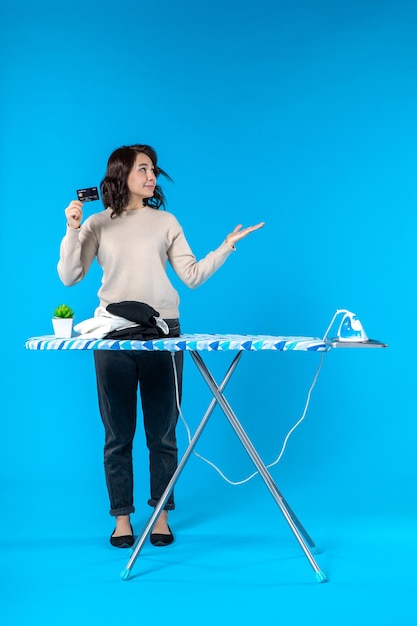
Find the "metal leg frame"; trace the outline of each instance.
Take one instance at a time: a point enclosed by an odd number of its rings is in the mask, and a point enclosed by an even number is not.
[[[142,534],[133,547],[131,556],[125,568],[121,573],[121,578],[126,581],[129,577],[133,566],[155,522],[166,503],[185,465],[205,427],[217,403],[218,403],[261,476],[290,527],[315,573],[318,582],[325,582],[327,577],[317,564],[310,549],[317,551],[317,547],[285,500],[275,484],[269,472],[223,394],[224,390],[242,355],[241,350],[235,356],[220,385],[216,383],[198,351],[190,351],[191,356],[204,379],[214,396],[182,458],[172,478]]]
[[[167,487],[163,495],[154,509],[154,511],[142,533],[133,546],[131,556],[125,568],[120,575],[123,580],[127,580],[145,542],[156,520],[159,516],[165,505],[185,465],[193,451],[217,403],[217,399],[213,398],[206,411],[178,466]],[[227,371],[219,388],[220,392],[223,391],[231,377],[241,357],[242,352],[238,352],[234,358]],[[191,352],[192,356],[195,352]]]
[[[319,582],[325,582],[327,578],[323,571],[318,566],[307,543],[308,542],[313,549],[316,547],[313,541],[289,507],[276,486],[269,472],[224,396],[221,388],[216,383],[199,353],[192,351],[191,355],[199,370],[214,396],[247,452],[276,502],[295,536],[314,571]]]

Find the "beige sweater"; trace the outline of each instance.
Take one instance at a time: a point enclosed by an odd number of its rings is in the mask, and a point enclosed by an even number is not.
[[[82,281],[96,257],[103,271],[102,284],[98,292],[100,306],[106,307],[110,303],[132,300],[147,303],[156,309],[163,318],[179,318],[179,297],[166,273],[167,260],[181,280],[192,289],[199,286],[213,274],[224,262],[233,250],[225,241],[215,250],[198,262],[194,256],[178,222],[173,215],[164,211],[146,207],[141,209],[124,211],[121,216],[111,219],[111,209],[104,210],[89,217],[78,230],[67,227],[67,232],[61,243],[58,270],[59,277],[67,287]]]

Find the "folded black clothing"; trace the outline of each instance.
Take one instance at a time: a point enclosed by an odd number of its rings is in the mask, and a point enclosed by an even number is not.
[[[130,340],[135,340],[146,341],[155,339],[159,339],[160,337],[165,336],[161,329],[155,326],[143,326],[139,325],[123,329],[114,330],[105,335],[103,339]]]
[[[145,303],[134,301],[122,301],[122,302],[107,304],[106,310],[110,313],[141,325],[145,327],[156,327],[156,322],[155,317],[159,317],[159,312],[149,305]]]

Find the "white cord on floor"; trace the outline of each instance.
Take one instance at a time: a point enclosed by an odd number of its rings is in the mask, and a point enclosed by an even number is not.
[[[320,358],[319,364],[314,376],[312,382],[308,391],[306,403],[302,414],[299,420],[294,425],[287,434],[285,438],[280,452],[276,460],[266,466],[268,469],[278,464],[282,457],[286,448],[289,439],[291,435],[302,422],[305,418],[310,401],[312,392],[316,384],[322,365],[325,352],[322,352]],[[233,481],[226,476],[215,464],[193,450],[193,454],[215,469],[226,482],[234,486],[242,485],[256,476],[260,472],[256,471],[245,479],[238,481]],[[174,353],[171,352],[175,382],[177,407],[182,421],[186,429],[189,443],[191,442],[191,433],[188,425],[184,417],[180,406],[179,397],[178,381],[176,365],[174,357]]]

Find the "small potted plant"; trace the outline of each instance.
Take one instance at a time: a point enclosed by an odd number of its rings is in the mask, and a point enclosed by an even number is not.
[[[71,307],[65,304],[61,304],[54,309],[53,314],[52,322],[54,330],[55,336],[61,338],[70,338],[72,335],[74,312]]]

